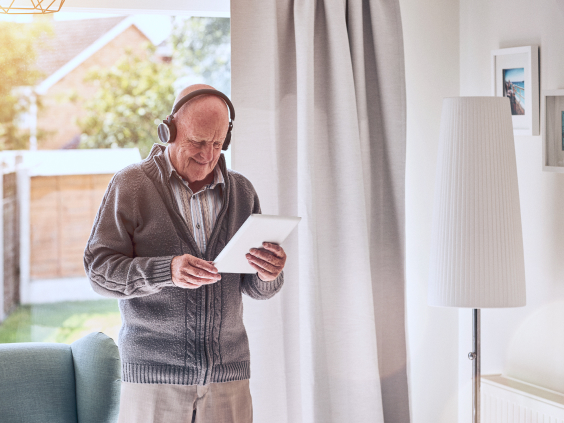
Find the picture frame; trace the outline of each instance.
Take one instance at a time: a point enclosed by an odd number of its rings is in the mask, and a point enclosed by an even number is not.
[[[529,46],[492,50],[492,95],[509,97],[511,104],[514,135],[525,136],[537,136],[540,132],[539,93],[539,75],[538,46],[533,45]]]
[[[564,88],[557,90],[544,90],[542,94],[541,108],[542,114],[542,129],[543,171],[564,173]]]

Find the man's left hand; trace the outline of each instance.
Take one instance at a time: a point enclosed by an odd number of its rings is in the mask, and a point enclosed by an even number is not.
[[[286,255],[282,247],[276,244],[264,242],[263,247],[258,249],[254,248],[249,251],[250,252],[245,255],[250,265],[256,270],[259,277],[262,281],[272,281],[276,279],[283,270],[286,260]]]

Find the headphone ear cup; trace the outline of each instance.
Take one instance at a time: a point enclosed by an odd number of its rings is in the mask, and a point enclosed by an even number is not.
[[[168,123],[164,121],[158,125],[157,131],[159,140],[163,143],[168,143],[170,139],[170,131]]]
[[[222,150],[227,150],[230,144],[231,136],[231,131],[228,131],[228,132],[224,141],[222,148]]]
[[[163,122],[159,124],[157,129],[159,138],[162,143],[169,143],[174,141],[177,133],[175,124],[172,116],[168,116]]]
[[[169,141],[167,142],[171,143],[175,141],[177,133],[177,129],[175,124],[174,121],[171,121],[168,125],[170,133]]]

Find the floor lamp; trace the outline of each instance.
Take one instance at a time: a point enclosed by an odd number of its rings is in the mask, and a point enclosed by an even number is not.
[[[480,309],[525,306],[525,282],[523,244],[515,152],[510,104],[508,97],[461,97],[444,99],[441,120],[433,219],[431,250],[429,290],[429,304],[435,306],[457,307],[473,309],[473,351],[468,355],[473,362],[473,423],[480,423]]]

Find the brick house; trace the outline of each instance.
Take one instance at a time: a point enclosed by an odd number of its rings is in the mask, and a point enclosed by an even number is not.
[[[115,64],[127,50],[141,54],[145,52],[144,45],[151,40],[135,22],[135,17],[115,17],[79,20],[53,21],[53,36],[47,38],[45,47],[40,50],[38,57],[38,67],[45,77],[36,88],[36,92],[40,95],[43,106],[37,113],[37,130],[46,132],[47,136],[38,142],[37,149],[46,149],[76,148],[79,140],[80,131],[75,122],[85,114],[78,104],[65,100],[71,92],[76,92],[83,98],[90,98],[95,92],[95,87],[84,83],[84,78],[93,66],[108,68]]]

